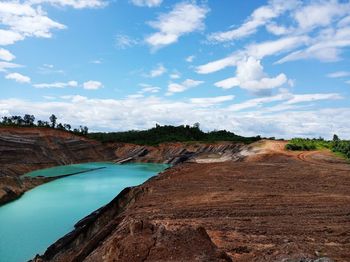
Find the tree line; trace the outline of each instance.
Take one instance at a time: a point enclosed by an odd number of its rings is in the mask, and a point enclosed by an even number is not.
[[[51,128],[70,132],[81,135],[87,135],[88,133],[88,127],[84,126],[80,126],[79,128],[74,128],[69,124],[58,123],[57,121],[57,117],[53,114],[50,116],[48,121],[38,120],[35,122],[36,119],[34,115],[26,114],[23,117],[18,115],[10,116],[6,116],[2,117],[2,119],[0,123],[0,126],[5,127],[3,126],[10,127],[36,127]]]
[[[166,142],[180,142],[203,141],[207,142],[224,141],[231,141],[249,143],[260,140],[261,136],[251,137],[244,137],[225,130],[207,132],[203,132],[200,128],[199,123],[195,123],[193,126],[187,125],[174,126],[168,125],[161,126],[157,124],[155,127],[147,130],[134,130],[122,132],[117,132],[103,133],[105,132],[90,133],[87,137],[104,142],[120,142],[147,145],[157,145]]]

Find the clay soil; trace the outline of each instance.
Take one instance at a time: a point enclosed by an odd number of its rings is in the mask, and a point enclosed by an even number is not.
[[[126,217],[138,220],[147,220],[153,223],[164,225],[167,229],[182,228],[190,225],[203,227],[219,250],[225,252],[235,261],[301,261],[306,258],[316,259],[322,257],[330,258],[336,261],[350,261],[350,165],[343,160],[326,151],[304,152],[285,152],[283,142],[263,142],[257,146],[259,152],[240,162],[232,162],[202,164],[190,163],[178,165],[143,185],[147,192],[125,211]]]

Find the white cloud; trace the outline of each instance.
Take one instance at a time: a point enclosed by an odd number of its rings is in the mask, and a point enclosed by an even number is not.
[[[221,88],[228,89],[233,87],[238,86],[242,88],[258,94],[267,93],[265,92],[274,88],[279,87],[286,83],[288,79],[285,74],[279,74],[278,76],[271,78],[265,75],[261,62],[252,57],[249,57],[237,62],[236,76],[231,78],[226,79],[222,81],[216,82],[214,85]]]
[[[254,56],[256,58],[261,59],[268,56],[274,55],[274,56],[294,49],[300,46],[309,42],[309,37],[308,37],[304,35],[300,35],[298,36],[287,36],[276,40],[270,41],[266,41],[261,43],[255,44],[251,44],[247,46],[246,45],[245,51],[246,55],[250,56]]]
[[[22,67],[22,65],[17,64],[13,63],[0,61],[0,72],[3,72],[8,70],[6,69],[10,69]]]
[[[130,36],[122,34],[117,34],[115,37],[115,46],[120,49],[126,49],[126,48],[134,46],[138,44],[138,42],[137,40],[130,37]]]
[[[225,58],[210,62],[206,64],[196,67],[196,72],[200,74],[207,74],[215,72],[223,69],[230,66],[235,66],[240,59],[242,58],[241,55],[242,54],[236,53]]]
[[[103,87],[103,84],[102,83],[98,81],[93,81],[91,80],[83,83],[83,88],[89,90],[95,90],[99,89]]]
[[[13,43],[17,40],[21,40],[27,37],[35,37],[50,38],[52,35],[51,30],[56,29],[62,29],[66,28],[64,25],[54,21],[48,17],[44,11],[39,7],[35,9],[28,4],[22,4],[18,2],[0,2],[0,24],[8,28],[11,33],[7,32],[7,36],[5,42],[8,44]]]
[[[9,115],[20,115],[30,112],[40,119],[46,120],[53,113],[58,116],[60,121],[77,125],[87,125],[91,130],[108,131],[142,129],[154,127],[156,123],[173,125],[190,124],[200,122],[202,128],[206,130],[221,129],[226,129],[242,135],[250,136],[259,134],[268,137],[272,136],[288,138],[297,136],[310,137],[322,136],[330,139],[334,133],[345,139],[350,139],[350,124],[348,120],[350,116],[350,108],[307,108],[301,109],[292,104],[280,111],[270,112],[268,107],[264,107],[264,103],[275,103],[292,99],[293,95],[289,94],[278,97],[265,97],[262,103],[260,99],[259,110],[247,111],[248,107],[242,112],[229,107],[233,105],[221,107],[216,104],[208,107],[206,103],[200,104],[188,102],[172,101],[163,98],[151,97],[115,99],[92,99],[80,96],[71,96],[61,100],[32,102],[22,99],[0,99],[0,112]]]
[[[179,79],[181,76],[179,72],[175,72],[173,73],[168,76],[172,79]]]
[[[350,76],[350,71],[338,71],[333,73],[327,74],[327,77],[332,78],[337,78],[346,77]]]
[[[0,29],[0,45],[11,45],[18,41],[23,40],[24,38],[24,36],[17,32],[14,32],[10,30],[6,30]]]
[[[221,104],[221,103],[233,100],[235,96],[233,95],[229,95],[225,96],[212,97],[200,98],[192,98],[191,97],[190,102],[194,104],[198,104],[206,106],[211,106],[217,104]]]
[[[30,77],[22,75],[23,74],[15,73],[10,73],[5,76],[6,79],[10,79],[15,81],[19,83],[30,83],[31,81]]]
[[[34,84],[33,86],[36,88],[61,88],[72,87],[76,87],[78,86],[78,82],[76,81],[71,81],[67,82],[62,82],[46,83]]]
[[[168,13],[164,13],[160,15],[156,21],[149,22],[150,26],[159,31],[149,36],[144,40],[153,47],[158,48],[177,42],[179,37],[185,34],[204,29],[204,20],[208,11],[206,7],[196,5],[196,4],[187,2],[183,2],[175,5],[173,9]]]
[[[141,91],[137,92],[140,94],[147,93],[158,93],[161,89],[160,87],[154,86],[147,84],[142,83],[138,85],[142,87]]]
[[[5,49],[1,48],[0,49],[0,59],[8,62],[14,60],[15,58],[15,56],[9,51]]]
[[[276,24],[277,23],[271,22],[266,25],[266,30],[271,33],[278,36],[281,35],[285,35],[292,32],[293,30],[293,28],[288,28],[284,26]]]
[[[228,110],[231,111],[238,111],[245,110],[249,108],[261,107],[263,105],[267,103],[282,101],[290,98],[292,96],[289,94],[279,94],[274,96],[258,98],[247,100],[241,103],[234,104],[228,107]]]
[[[164,0],[130,0],[134,5],[144,7],[142,6],[151,7],[157,7],[161,5],[163,1]]]
[[[343,97],[336,93],[330,93],[328,94],[311,94],[295,95],[289,100],[285,103],[288,104],[292,104],[308,102],[323,100],[333,100],[342,99]]]
[[[303,45],[309,41],[309,37],[302,35],[298,36],[287,36],[276,40],[257,43],[247,45],[243,50],[240,50],[222,59],[216,60],[200,66],[196,67],[196,72],[200,74],[207,74],[215,72],[231,66],[236,66],[238,62],[245,58],[246,56],[250,56],[254,57],[258,59],[262,59],[267,56],[276,55],[292,50],[299,46]]]
[[[320,1],[314,1],[309,4],[302,7],[295,11],[294,18],[298,24],[301,30],[311,30],[317,27],[322,26],[326,26],[332,23],[335,18],[341,17],[349,13],[350,9],[350,3],[340,3],[334,0],[330,1],[318,0]]]
[[[77,9],[90,8],[98,8],[106,6],[106,1],[100,0],[28,0],[28,3],[33,5],[40,4],[50,4],[56,6],[69,6]]]
[[[164,74],[167,70],[162,64],[158,64],[158,66],[152,70],[145,76],[153,78],[158,77]]]
[[[298,1],[288,0],[289,1],[276,0],[272,1],[269,1],[268,5],[262,6],[253,11],[253,12],[250,16],[246,21],[246,22],[239,27],[225,32],[220,32],[209,35],[209,40],[221,42],[235,40],[246,37],[255,33],[259,27],[266,25],[270,21],[275,18],[280,16],[282,14],[287,11],[295,8],[299,4]]]
[[[97,59],[98,60],[94,60],[90,61],[90,63],[95,64],[100,64],[103,62],[101,60]]]
[[[332,62],[340,60],[340,54],[343,48],[350,46],[350,27],[336,29],[328,28],[320,31],[318,36],[313,38],[312,43],[305,49],[298,50],[289,54],[278,61],[278,63],[282,63],[304,59],[317,59],[324,62]]]
[[[177,83],[170,83],[168,86],[168,91],[166,95],[171,95],[174,93],[178,93],[183,92],[189,89],[190,88],[195,87],[205,82],[197,80],[190,79],[186,79],[186,80],[179,84]]]
[[[186,62],[191,63],[192,63],[195,57],[194,55],[192,55],[188,56],[185,60]]]

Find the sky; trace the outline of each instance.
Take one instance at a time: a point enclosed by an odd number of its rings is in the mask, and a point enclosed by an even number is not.
[[[51,114],[55,114],[60,122],[75,126],[86,125],[93,131],[118,131],[149,128],[156,125],[177,125],[199,123],[204,131],[224,129],[243,135],[285,138],[298,137],[320,137],[331,138],[334,133],[345,139],[350,139],[350,1],[320,0],[299,1],[295,0],[246,1],[216,0],[40,0],[0,0],[0,116],[34,114],[37,119],[47,120]]]

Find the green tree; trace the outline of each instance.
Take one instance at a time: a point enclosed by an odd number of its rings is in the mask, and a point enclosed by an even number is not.
[[[25,114],[23,118],[23,121],[25,125],[29,126],[33,126],[34,124],[35,119],[34,115]]]
[[[52,114],[49,119],[50,119],[52,129],[53,128],[55,128],[56,124],[57,118],[54,114]]]
[[[333,136],[333,141],[336,142],[340,140],[338,136],[335,134]]]

